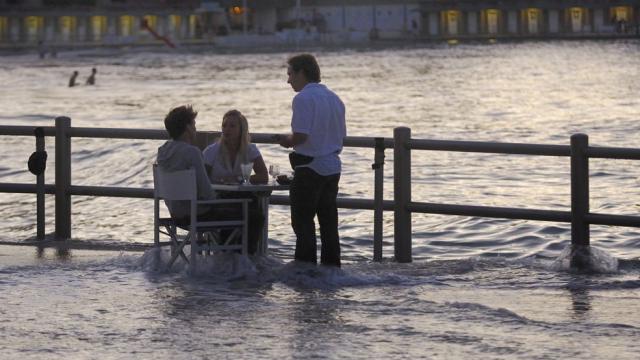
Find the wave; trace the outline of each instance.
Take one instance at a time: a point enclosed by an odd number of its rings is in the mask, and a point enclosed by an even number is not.
[[[98,272],[123,272],[127,274],[144,273],[161,281],[175,281],[178,277],[181,281],[217,284],[226,288],[232,284],[241,284],[252,288],[279,284],[294,289],[313,289],[331,291],[339,289],[400,287],[405,288],[467,288],[518,291],[543,290],[577,293],[618,291],[622,295],[640,289],[640,260],[623,260],[616,271],[598,272],[575,272],[557,266],[565,259],[545,259],[533,257],[522,259],[473,257],[464,259],[423,261],[403,264],[392,261],[374,262],[366,260],[344,263],[342,268],[319,266],[289,260],[280,256],[244,256],[233,253],[221,253],[199,258],[195,271],[191,271],[186,263],[179,257],[168,271],[167,264],[171,255],[169,249],[150,248],[143,252],[57,248],[37,249],[36,253],[24,251],[30,247],[18,246],[1,246],[0,251],[1,265],[0,270],[5,282],[12,283],[19,279],[46,274],[57,274],[63,277],[73,274],[90,274]],[[595,250],[596,255],[601,258],[607,257],[599,250]]]
[[[196,278],[206,278],[207,280],[227,282],[232,281],[242,281],[268,283],[279,282],[292,287],[322,289],[390,284],[406,284],[415,283],[402,274],[389,271],[385,264],[374,264],[349,266],[345,269],[292,261],[288,262],[278,258],[267,256],[253,256],[249,257],[234,253],[219,253],[209,256],[199,257],[195,270],[189,268],[186,262],[178,258],[170,268],[166,267],[171,257],[169,249],[163,249],[153,248],[146,251],[139,260],[139,270],[159,274],[178,274],[185,277]]]

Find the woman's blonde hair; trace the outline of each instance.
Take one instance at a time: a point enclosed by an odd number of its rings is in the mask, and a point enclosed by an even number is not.
[[[223,117],[223,123],[229,119],[237,119],[240,127],[240,137],[238,153],[242,162],[248,162],[248,147],[251,141],[249,131],[249,127],[248,122],[246,118],[239,110],[234,109],[226,112]],[[228,160],[229,156],[227,149],[227,138],[226,140],[223,133],[218,141],[222,145],[221,149],[223,154]]]

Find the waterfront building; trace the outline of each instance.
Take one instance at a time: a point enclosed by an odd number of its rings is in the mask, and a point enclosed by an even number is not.
[[[503,1],[479,0],[481,1],[465,0],[456,1],[448,0],[439,1],[422,1],[420,9],[423,22],[422,36],[426,38],[556,38],[578,37],[615,37],[638,36],[640,0],[525,0]]]
[[[639,36],[640,0],[370,0],[17,0],[0,0],[0,47],[35,47],[43,44],[74,47],[89,46],[111,46],[172,43],[183,44],[199,43],[214,46],[276,45],[297,42],[335,43],[395,40],[426,40],[431,41],[471,39],[617,37]]]
[[[221,7],[236,9],[245,23],[242,34],[278,34],[280,39],[303,38],[308,41],[327,42],[409,39],[427,40],[521,38],[568,38],[627,37],[639,35],[640,11],[640,0],[326,0],[220,0]]]
[[[197,10],[201,2],[196,0],[83,0],[0,0],[0,45],[17,47],[32,46],[39,43],[52,44],[63,46],[144,44],[161,41],[157,36],[164,36],[176,39],[187,39],[196,38],[200,30]],[[143,21],[148,25],[148,29],[142,26]]]

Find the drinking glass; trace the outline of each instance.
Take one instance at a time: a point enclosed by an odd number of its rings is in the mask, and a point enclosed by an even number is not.
[[[280,173],[279,165],[278,165],[273,164],[269,166],[269,173],[273,178],[274,181],[276,181],[277,177]]]
[[[249,179],[252,171],[253,165],[253,163],[242,163],[244,164],[240,164],[242,176],[243,183],[245,184],[249,182]]]

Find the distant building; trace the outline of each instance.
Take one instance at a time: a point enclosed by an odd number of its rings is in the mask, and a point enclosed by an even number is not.
[[[247,27],[250,32],[271,33],[290,32],[318,42],[363,41],[393,39],[415,39],[430,40],[514,38],[621,37],[638,36],[640,32],[640,0],[299,0],[264,1],[260,0],[219,1],[226,6],[235,6],[242,10],[242,3],[248,6]]]
[[[422,18],[422,35],[427,38],[476,38],[480,37],[507,38],[533,37],[538,38],[571,37],[626,36],[638,35],[638,27],[640,11],[640,0],[516,0],[508,1],[476,0],[420,1]]]
[[[247,4],[249,28],[272,32],[285,28],[314,27],[320,32],[331,33],[350,31],[370,31],[377,28],[381,37],[392,37],[405,36],[417,33],[424,37],[446,37],[452,35],[472,36],[481,35],[503,35],[507,36],[565,34],[607,34],[619,32],[629,33],[639,23],[640,0],[452,0],[299,0],[245,0],[217,1],[227,7],[236,7],[241,10],[243,3]],[[620,23],[626,23],[625,29],[618,29]],[[300,3],[300,10],[295,6]]]
[[[220,0],[219,3],[226,7],[237,8],[242,14],[246,3],[248,28],[250,32],[265,34],[292,31],[296,30],[311,33],[321,34],[319,38],[331,40],[349,33],[353,35],[362,34],[368,39],[370,34],[376,33],[382,38],[405,38],[420,34],[422,18],[421,8],[424,1],[416,0],[263,0]]]
[[[36,47],[39,43],[72,46],[147,44],[162,43],[165,38],[177,43],[199,43],[225,45],[280,44],[301,41],[323,43],[360,42],[400,39],[434,40],[504,38],[607,37],[639,36],[640,0],[372,0],[97,0],[0,0],[0,47]]]
[[[0,0],[0,44],[19,45],[31,45],[42,41],[47,44],[71,45],[134,44],[158,41],[153,34],[141,26],[143,19],[156,33],[177,39],[187,39],[196,38],[199,30],[197,10],[201,2],[193,0],[25,0]]]

